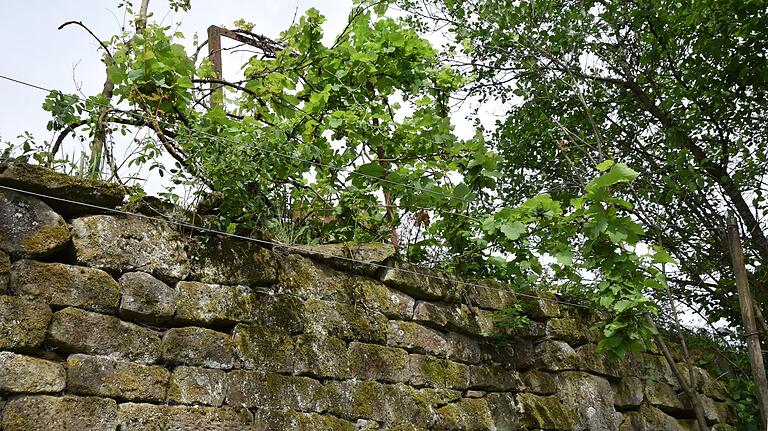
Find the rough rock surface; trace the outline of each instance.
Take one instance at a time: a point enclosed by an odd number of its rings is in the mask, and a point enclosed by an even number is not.
[[[67,363],[67,387],[70,392],[81,395],[93,395],[123,400],[142,401],[164,401],[170,374],[165,368],[158,366],[149,366],[120,361],[106,357],[92,356],[79,354],[69,355]]]
[[[60,250],[69,242],[71,235],[63,218],[43,202],[35,198],[6,190],[0,190],[0,221],[0,249],[17,258],[37,258],[46,256]]]
[[[102,207],[114,208],[123,202],[126,192],[122,185],[87,179],[83,177],[74,177],[59,173],[39,165],[32,165],[16,161],[0,165],[0,184],[11,187],[55,197]],[[50,199],[46,202],[63,215],[68,215],[97,212],[93,208]]]
[[[120,292],[117,282],[106,272],[93,268],[55,263],[44,263],[31,260],[19,260],[12,265],[9,289],[13,294],[30,300],[46,303],[55,308],[71,306],[104,313],[113,313],[117,310],[120,299]]]
[[[189,264],[181,236],[169,228],[167,224],[134,217],[99,215],[78,218],[72,221],[73,239],[77,260],[79,264],[105,270],[112,273],[120,273],[132,271],[141,271],[151,273],[162,280],[169,281],[185,279],[189,272]]]
[[[172,318],[176,310],[177,290],[171,287],[147,273],[141,272],[130,272],[122,275],[118,281],[121,298],[119,308],[120,316],[128,320],[143,322],[149,324],[161,324]]]
[[[52,430],[63,431],[114,431],[117,426],[117,403],[113,400],[104,398],[92,397],[63,396],[59,397],[43,395],[32,395],[15,398],[8,401],[4,408],[0,428],[6,431],[48,431]]]
[[[0,296],[0,349],[16,351],[32,350],[40,346],[45,336],[48,325],[51,320],[52,314],[50,307],[44,303],[34,302],[11,296]]]
[[[0,393],[25,393],[29,394],[40,393],[55,393],[65,389],[65,370],[61,364],[37,358],[6,352],[0,352]]]
[[[253,242],[216,236],[202,236],[188,242],[187,251],[191,264],[190,278],[201,282],[226,285],[265,286],[273,284],[276,278],[276,257],[271,251]]]

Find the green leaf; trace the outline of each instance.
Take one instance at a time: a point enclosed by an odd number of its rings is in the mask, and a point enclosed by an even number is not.
[[[594,192],[619,183],[632,181],[639,176],[639,173],[633,170],[623,163],[619,163],[613,165],[608,172],[589,182],[586,190]]]
[[[609,159],[608,159],[597,165],[596,168],[598,171],[602,172],[608,169],[612,166],[614,165],[614,161]]]
[[[514,221],[503,224],[499,229],[508,239],[513,240],[517,240],[526,230],[526,225],[518,221]]]

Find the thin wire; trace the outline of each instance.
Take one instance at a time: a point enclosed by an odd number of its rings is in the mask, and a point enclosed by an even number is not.
[[[457,200],[468,204],[472,201],[453,195],[431,190],[423,190],[411,185],[391,180],[370,175],[338,166],[318,162],[300,157],[287,154],[257,146],[258,150],[271,154],[304,162],[316,166],[329,168],[341,172],[345,172],[351,175],[355,175],[384,183],[400,186],[414,190],[418,192],[431,194]],[[194,136],[195,134],[209,137],[211,139],[221,141],[228,143],[242,144],[244,143],[230,138],[221,137],[208,132],[193,129],[181,124],[174,124],[140,113],[130,112],[130,114],[148,120],[154,121],[165,126],[171,126],[186,130]],[[54,90],[0,74],[0,78],[22,85],[43,91],[63,93],[57,90]],[[113,107],[108,104],[92,101],[95,105],[105,107]],[[75,95],[70,95],[83,102],[88,102],[85,98]],[[470,217],[457,213],[452,213],[455,215],[461,215],[465,217]],[[83,108],[86,111],[91,112],[89,109]]]
[[[306,253],[308,249],[299,245],[291,245],[229,233],[173,220],[169,220],[138,213],[86,203],[12,187],[0,185],[0,189],[4,189],[15,192],[77,205],[158,222],[163,222],[186,228],[220,235],[247,241]],[[325,257],[385,269],[390,269],[417,276],[425,277],[441,281],[445,281],[471,287],[506,292],[520,297],[550,302],[573,307],[594,310],[594,308],[586,305],[528,294],[508,289],[502,289],[464,281],[455,278],[436,275],[402,268],[398,268],[374,262],[369,262],[348,257],[335,255],[321,251],[312,250],[313,253],[317,253]],[[430,270],[427,268],[421,268],[415,265],[418,269]]]

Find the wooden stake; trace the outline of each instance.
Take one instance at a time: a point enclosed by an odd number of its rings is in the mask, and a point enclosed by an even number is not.
[[[760,342],[753,307],[753,303],[748,281],[738,227],[734,215],[729,213],[727,224],[727,232],[730,252],[734,270],[747,347],[753,376],[755,382],[758,404],[761,414],[763,429],[768,430],[768,380],[766,376],[765,367],[760,347]]]

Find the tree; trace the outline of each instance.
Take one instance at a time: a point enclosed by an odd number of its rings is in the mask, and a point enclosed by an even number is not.
[[[531,1],[481,0],[468,1],[440,0],[419,2],[399,1],[423,30],[439,28],[447,31],[449,51],[460,53],[445,60],[473,76],[464,97],[476,96],[482,102],[515,100],[493,134],[492,145],[501,154],[499,196],[511,204],[545,190],[564,201],[579,194],[592,167],[604,159],[618,159],[641,171],[640,179],[621,193],[636,205],[631,212],[652,239],[669,249],[679,263],[679,271],[671,277],[677,298],[714,321],[725,316],[733,325],[739,321],[732,274],[722,232],[727,210],[736,212],[747,241],[745,250],[751,271],[750,280],[760,307],[768,305],[767,267],[768,255],[764,218],[768,213],[765,176],[768,171],[766,108],[768,100],[768,42],[762,36],[768,17],[764,1],[669,1],[647,0],[627,2],[540,0]]]

